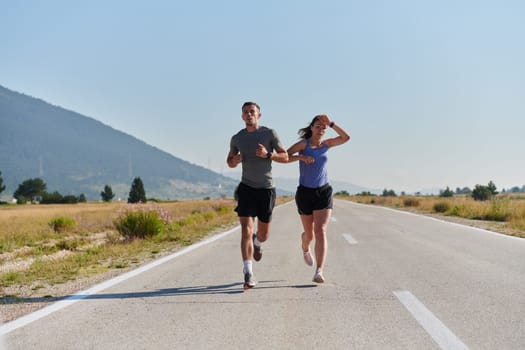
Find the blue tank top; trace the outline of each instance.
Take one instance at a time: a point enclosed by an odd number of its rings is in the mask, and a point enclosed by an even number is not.
[[[303,186],[311,188],[318,188],[328,183],[327,168],[327,163],[328,159],[327,155],[328,147],[324,142],[319,148],[310,148],[310,139],[307,139],[305,148],[302,152],[302,155],[314,157],[315,161],[311,164],[307,164],[303,161],[299,161],[300,173],[299,183]]]

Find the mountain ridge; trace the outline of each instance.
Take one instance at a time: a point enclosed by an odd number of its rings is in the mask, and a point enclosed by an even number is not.
[[[113,128],[95,119],[36,98],[10,90],[0,85],[0,168],[6,189],[3,194],[12,194],[21,182],[30,178],[42,178],[46,183],[48,192],[58,191],[63,194],[77,194],[84,193],[89,200],[100,199],[100,192],[106,184],[111,186],[117,197],[127,198],[133,177],[139,177],[143,180],[148,198],[169,199],[186,199],[227,196],[231,197],[237,181],[179,158],[144,142],[133,136]]]

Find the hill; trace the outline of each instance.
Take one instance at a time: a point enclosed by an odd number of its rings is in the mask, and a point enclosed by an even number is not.
[[[4,197],[13,193],[21,182],[27,179],[39,177],[45,181],[48,192],[57,191],[64,195],[69,194],[77,195],[84,193],[89,200],[100,200],[100,193],[106,184],[111,186],[117,197],[127,198],[133,178],[139,175],[143,181],[148,198],[169,199],[184,199],[227,196],[231,197],[237,181],[183,160],[91,118],[0,86],[0,168],[6,189],[3,193]]]

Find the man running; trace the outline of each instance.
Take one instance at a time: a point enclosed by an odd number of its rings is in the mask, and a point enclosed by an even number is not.
[[[235,192],[235,197],[237,201],[237,206],[235,210],[238,214],[241,226],[241,250],[243,262],[244,290],[254,287],[256,282],[253,276],[252,259],[259,261],[262,257],[262,242],[266,241],[269,235],[270,224],[276,197],[275,187],[272,176],[272,161],[284,163],[288,162],[288,154],[281,142],[276,132],[272,129],[259,125],[259,120],[262,116],[259,105],[254,102],[245,102],[242,107],[242,119],[246,126],[232,137],[230,143],[230,150],[227,157],[227,163],[230,168],[234,168],[242,162],[242,174],[241,181]],[[254,234],[255,218],[257,217],[257,230]]]

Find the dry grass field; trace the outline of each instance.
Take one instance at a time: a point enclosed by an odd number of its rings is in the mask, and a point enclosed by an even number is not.
[[[223,230],[238,223],[234,209],[235,202],[229,198],[222,200],[201,200],[143,204],[147,207],[162,208],[171,218],[169,227],[162,233],[147,239],[125,239],[115,228],[114,222],[122,211],[129,207],[127,203],[86,203],[70,205],[8,205],[0,206],[0,309],[0,321],[8,321],[47,303],[61,298],[90,285],[138,266],[148,261],[170,253],[194,242],[217,230]],[[64,222],[68,225],[56,226]]]
[[[525,238],[525,195],[514,194],[514,195],[507,194],[505,195],[499,195],[487,201],[476,201],[468,196],[441,197],[433,196],[403,196],[393,197],[371,196],[342,196],[338,198],[354,201],[359,203],[385,206],[439,217],[443,219],[481,228],[487,229],[502,233],[519,237]]]
[[[225,230],[238,224],[238,218],[234,211],[235,203],[233,199],[211,199],[153,203],[149,202],[139,206],[140,210],[160,210],[168,215],[170,219],[164,230],[146,239],[130,239],[123,236],[116,228],[115,221],[131,208],[138,208],[124,203],[83,203],[68,205],[0,205],[0,322],[7,322],[102,281],[137,267],[154,259],[160,258],[216,232]],[[280,197],[277,204],[291,200],[291,197]]]

